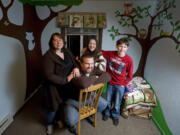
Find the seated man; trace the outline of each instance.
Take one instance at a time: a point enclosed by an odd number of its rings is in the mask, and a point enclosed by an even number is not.
[[[93,56],[89,54],[84,54],[80,59],[80,74],[76,75],[78,76],[72,79],[73,88],[74,88],[71,94],[72,96],[67,100],[65,110],[65,121],[70,131],[71,132],[76,134],[76,130],[75,126],[78,121],[78,117],[79,97],[79,89],[82,89],[87,88],[92,85],[108,82],[111,78],[111,77],[109,74],[109,73],[101,71],[98,69],[94,68],[94,58]],[[98,103],[98,107],[97,111],[99,112],[102,112],[107,106],[107,101],[101,97],[100,98]]]

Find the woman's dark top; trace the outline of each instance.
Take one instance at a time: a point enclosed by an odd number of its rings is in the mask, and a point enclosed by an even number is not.
[[[62,101],[66,99],[66,96],[69,90],[69,84],[67,81],[67,77],[71,72],[74,67],[76,67],[75,60],[73,56],[69,50],[65,49],[63,50],[64,54],[64,60],[55,53],[54,50],[51,49],[47,51],[43,57],[43,72],[44,78],[43,91],[45,100],[44,104],[47,110],[52,111],[57,111],[59,104],[63,102]]]

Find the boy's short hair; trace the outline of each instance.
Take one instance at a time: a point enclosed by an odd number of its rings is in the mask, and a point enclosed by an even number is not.
[[[94,60],[94,56],[93,55],[89,53],[87,53],[83,54],[80,58],[80,62],[83,63],[84,62],[84,58],[93,58]]]
[[[129,46],[129,42],[127,38],[122,38],[116,41],[116,45],[119,45],[125,43],[123,44],[127,45],[128,48]]]

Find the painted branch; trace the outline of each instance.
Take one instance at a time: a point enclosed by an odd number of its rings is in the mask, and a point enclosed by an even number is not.
[[[57,16],[58,12],[65,12],[71,8],[73,6],[70,6],[66,7],[66,8],[61,10],[57,12],[55,12],[50,8],[51,13],[49,17],[42,21],[47,22],[48,22],[52,19]]]
[[[0,6],[3,10],[4,7],[1,0],[0,1]]]
[[[169,35],[170,36],[166,35],[168,36],[165,35],[163,36],[161,36],[153,38],[151,41],[153,44],[151,45],[154,45],[154,43],[163,38],[169,38],[175,42],[175,43],[180,44],[180,41],[177,40],[176,37]]]
[[[136,34],[137,36],[139,31],[138,28],[135,24],[134,19],[134,18],[137,16],[133,16],[132,19],[132,25],[135,29],[136,30]]]
[[[132,15],[127,16],[129,15],[127,15],[121,14],[116,16],[123,17],[129,17],[131,19],[132,25],[136,31],[136,34],[138,34],[138,30],[139,31],[137,26],[135,25],[134,20],[134,19],[137,15],[132,16]]]
[[[11,0],[10,4],[4,9],[9,9],[11,7],[14,2],[14,0]]]
[[[156,18],[157,17],[162,13],[168,10],[170,7],[166,7],[168,8],[165,8],[158,12],[153,16],[152,15],[151,19],[148,29],[148,33],[147,38],[150,39],[151,37],[153,26],[153,24]]]

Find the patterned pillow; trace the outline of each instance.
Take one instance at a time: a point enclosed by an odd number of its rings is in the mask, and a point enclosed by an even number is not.
[[[125,94],[125,108],[128,109],[133,107],[137,105],[153,106],[156,106],[157,105],[156,101],[156,97],[152,90],[147,88],[148,89],[139,90],[141,91],[136,91],[128,93]]]

